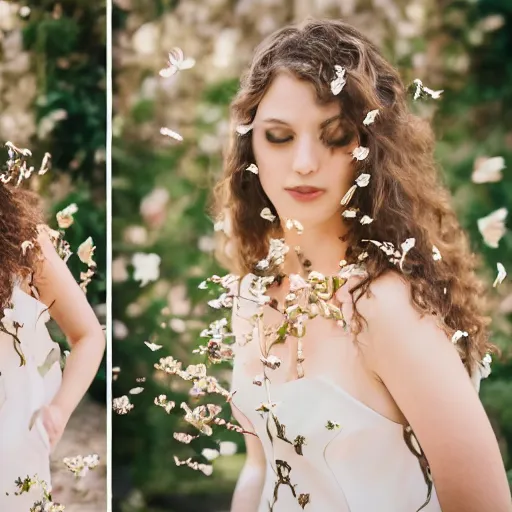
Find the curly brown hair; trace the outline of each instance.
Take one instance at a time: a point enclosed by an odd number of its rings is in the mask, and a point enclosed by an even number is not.
[[[232,126],[252,123],[259,104],[276,75],[284,70],[314,85],[319,103],[339,102],[343,118],[358,136],[360,145],[369,148],[369,157],[356,164],[356,176],[365,172],[371,173],[370,183],[355,194],[350,205],[374,219],[371,224],[352,223],[345,238],[348,246],[345,258],[348,263],[357,263],[360,254],[366,250],[370,255],[365,261],[368,276],[351,290],[354,307],[355,334],[361,331],[363,319],[356,307],[357,301],[375,279],[394,268],[384,253],[365,239],[390,242],[397,248],[408,238],[416,238],[415,248],[408,254],[403,273],[410,285],[413,304],[421,313],[436,315],[442,328],[451,336],[459,328],[469,334],[457,344],[463,362],[470,373],[487,352],[495,352],[495,347],[489,343],[484,286],[474,272],[480,260],[471,252],[468,238],[461,228],[451,204],[449,192],[443,182],[434,159],[435,139],[430,124],[409,112],[407,90],[396,71],[365,36],[343,21],[307,19],[304,23],[279,29],[258,46],[248,72],[242,78],[240,88],[231,105]],[[221,233],[218,255],[224,265],[239,274],[254,272],[254,264],[267,255],[269,237],[283,237],[280,228],[259,217],[262,208],[267,207],[277,214],[256,176],[244,170],[254,161],[251,132],[240,137],[234,131],[225,157],[224,176],[214,190],[214,214],[231,218],[231,240]],[[348,75],[342,94],[333,97],[330,87],[336,65],[344,66]],[[379,109],[377,121],[367,126],[362,123],[367,112]],[[227,241],[232,244],[229,261],[221,255]],[[433,245],[439,249],[443,260],[433,261]]]
[[[2,263],[0,267],[0,303],[1,307],[0,316],[3,316],[3,308],[7,307],[11,299],[13,288],[18,278],[32,285],[33,276],[41,261],[41,252],[37,240],[39,231],[38,226],[43,224],[43,213],[38,195],[32,191],[0,182],[0,258]],[[27,249],[23,255],[22,244],[26,241],[33,242],[33,247]]]

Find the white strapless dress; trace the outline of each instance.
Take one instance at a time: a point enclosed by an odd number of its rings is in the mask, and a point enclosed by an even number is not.
[[[259,342],[255,339],[244,346],[235,343],[235,362],[232,379],[233,403],[247,418],[261,441],[267,460],[266,480],[258,512],[349,512],[437,512],[441,511],[435,488],[428,476],[427,460],[412,453],[415,446],[419,456],[421,449],[408,428],[385,417],[358,400],[327,377],[318,376],[270,385],[271,401],[275,403],[274,412],[279,424],[256,410],[261,404],[269,402],[265,388],[253,384],[254,375],[248,370],[254,357],[258,357],[252,344]],[[246,310],[249,301],[243,301],[249,284],[243,278],[240,293],[240,312],[248,317],[255,312]],[[303,436],[304,443],[296,443],[298,436]],[[301,449],[296,449],[295,444],[302,444]],[[285,431],[277,432],[282,424]]]
[[[46,324],[50,317],[46,306],[16,285],[13,290],[12,298],[14,318],[23,325],[17,332],[21,344],[20,348],[26,359],[26,365],[20,366],[20,357],[13,346],[13,339],[8,333],[0,332],[0,511],[19,512],[27,512],[42,496],[40,489],[34,489],[19,496],[15,496],[16,487],[15,480],[36,476],[47,483],[50,490],[50,447],[48,435],[39,416],[33,423],[34,413],[52,400],[60,385],[62,376],[60,366],[60,350],[58,344],[51,339]]]

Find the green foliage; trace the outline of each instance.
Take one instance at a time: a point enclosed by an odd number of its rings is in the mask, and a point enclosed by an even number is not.
[[[31,12],[23,27],[23,40],[25,48],[29,53],[37,82],[36,98],[33,106],[36,121],[39,125],[55,111],[65,111],[65,118],[56,123],[43,137],[34,137],[30,144],[36,163],[46,151],[52,155],[52,170],[44,177],[43,196],[48,197],[52,192],[51,187],[59,188],[59,183],[67,181],[63,177],[68,174],[70,183],[67,193],[49,201],[48,222],[51,227],[56,228],[55,213],[74,202],[78,205],[75,223],[66,230],[66,239],[75,253],[81,243],[91,235],[96,247],[94,259],[97,263],[97,272],[88,288],[88,300],[93,305],[106,304],[106,185],[105,156],[106,134],[106,6],[104,1],[90,3],[84,0],[68,0],[57,5],[52,1],[25,2]],[[105,402],[106,376],[105,365],[102,365],[90,391],[92,397]],[[76,280],[80,281],[80,273],[87,269],[74,253],[68,263]],[[51,325],[52,333],[55,338],[62,341],[56,325]]]

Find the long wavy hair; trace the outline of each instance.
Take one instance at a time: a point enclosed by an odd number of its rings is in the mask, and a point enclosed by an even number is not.
[[[470,374],[486,352],[495,352],[495,347],[489,343],[487,327],[491,319],[486,316],[485,287],[474,272],[480,261],[473,253],[451,205],[450,195],[442,180],[434,159],[435,138],[429,123],[412,114],[407,105],[407,90],[396,71],[365,36],[343,21],[307,19],[304,23],[279,29],[257,47],[252,63],[242,78],[240,88],[231,105],[232,138],[225,154],[224,176],[214,189],[214,215],[231,224],[226,234],[221,232],[218,247],[219,260],[232,271],[242,275],[254,271],[255,262],[267,256],[269,238],[282,236],[281,230],[258,215],[265,206],[277,213],[262,188],[257,176],[244,170],[254,161],[251,131],[242,136],[235,133],[235,125],[252,123],[259,104],[276,75],[284,70],[312,84],[321,103],[339,102],[344,123],[348,123],[359,139],[359,146],[369,147],[369,157],[356,164],[356,176],[365,172],[372,174],[369,186],[358,188],[349,205],[374,219],[370,224],[352,223],[345,238],[348,248],[345,258],[348,263],[357,263],[359,255],[365,251],[370,254],[365,263],[367,277],[351,290],[354,307],[354,323],[356,335],[362,330],[364,319],[357,310],[356,302],[376,278],[395,267],[381,250],[364,240],[391,242],[397,250],[407,238],[416,238],[415,248],[408,253],[403,274],[410,284],[413,303],[421,313],[436,315],[440,325],[450,337],[457,330],[467,331],[468,336],[460,339],[457,345],[462,360]],[[334,96],[330,88],[335,64],[346,68],[346,84],[340,95]],[[368,112],[375,109],[380,110],[375,122],[365,127],[362,122]],[[441,262],[433,260],[433,245],[438,248],[442,256]]]
[[[39,197],[32,191],[0,182],[0,307],[0,317],[3,317],[3,309],[8,306],[12,295],[13,288],[17,280],[22,280],[30,285],[30,290],[34,286],[33,277],[41,263],[42,255],[40,248],[37,242],[38,232],[38,226],[44,223],[42,210]],[[32,242],[33,247],[29,248],[23,254],[22,245],[26,240]]]

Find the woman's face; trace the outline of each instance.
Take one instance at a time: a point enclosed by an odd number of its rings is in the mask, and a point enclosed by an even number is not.
[[[298,79],[287,73],[280,73],[274,80],[258,106],[253,126],[253,149],[262,187],[274,206],[281,220],[292,219],[300,221],[305,226],[317,226],[333,223],[340,224],[341,200],[354,181],[353,157],[351,153],[357,145],[357,140],[344,124],[340,114],[340,105],[336,102],[326,105],[318,105],[314,85]]]

